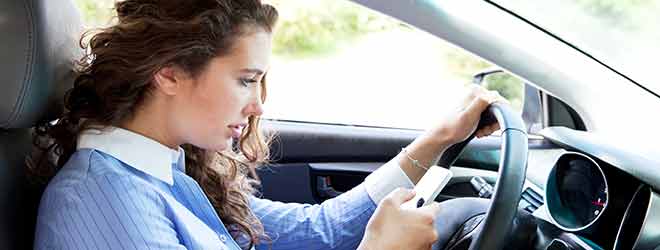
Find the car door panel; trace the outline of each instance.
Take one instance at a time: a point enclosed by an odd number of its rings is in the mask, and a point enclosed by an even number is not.
[[[267,131],[276,132],[276,137],[271,146],[272,152],[272,163],[259,169],[258,173],[262,182],[262,193],[264,198],[286,202],[317,203],[346,191],[362,182],[366,176],[395,156],[407,145],[424,132],[417,130],[350,126],[344,125],[265,120],[264,125]],[[454,177],[440,195],[438,200],[478,195],[469,183],[472,177],[479,176],[491,183],[495,183],[499,158],[500,139],[497,135],[474,140],[469,144],[451,169],[454,173]],[[530,148],[542,148],[551,146],[541,140],[530,140]]]

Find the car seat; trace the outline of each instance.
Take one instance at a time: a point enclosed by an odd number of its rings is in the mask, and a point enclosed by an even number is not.
[[[62,103],[64,92],[72,86],[74,74],[73,70],[74,62],[83,54],[77,43],[83,29],[79,13],[71,0],[0,0],[0,87],[0,249],[31,249],[39,199],[41,194],[39,189],[29,184],[26,174],[25,158],[32,151],[32,130],[37,122],[56,119],[63,111]]]

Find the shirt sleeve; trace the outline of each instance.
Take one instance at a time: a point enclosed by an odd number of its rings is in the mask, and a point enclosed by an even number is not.
[[[186,249],[179,242],[173,223],[166,215],[165,207],[162,201],[155,191],[148,189],[130,177],[113,175],[90,178],[75,185],[58,185],[45,193],[41,203],[34,249]]]
[[[363,185],[359,185],[349,191],[332,199],[327,200],[320,204],[314,205],[294,203],[285,203],[252,197],[250,203],[251,209],[263,224],[265,232],[270,238],[270,242],[263,242],[255,248],[259,250],[266,249],[278,250],[292,249],[301,249],[302,245],[306,249],[356,249],[362,238],[367,222],[375,210],[376,206],[368,195]]]
[[[396,157],[391,160],[373,172],[365,179],[364,184],[367,192],[374,203],[379,204],[382,199],[397,188],[406,188],[411,189],[415,187],[413,183],[401,168],[398,163],[398,161]]]

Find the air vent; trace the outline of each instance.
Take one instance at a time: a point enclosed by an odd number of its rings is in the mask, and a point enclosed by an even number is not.
[[[521,201],[520,206],[526,210],[528,212],[532,213],[542,205],[543,205],[543,197],[539,194],[534,191],[530,188],[526,188],[522,194],[521,197]]]

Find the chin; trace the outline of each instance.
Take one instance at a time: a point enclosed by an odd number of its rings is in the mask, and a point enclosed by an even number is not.
[[[203,144],[206,146],[202,148],[205,148],[203,149],[219,152],[226,150],[231,147],[232,139],[230,138],[219,138],[216,140],[211,141]]]
[[[220,143],[215,144],[213,150],[219,152],[226,150],[231,148],[232,143],[232,139],[230,138],[228,139],[224,139],[218,140]]]

